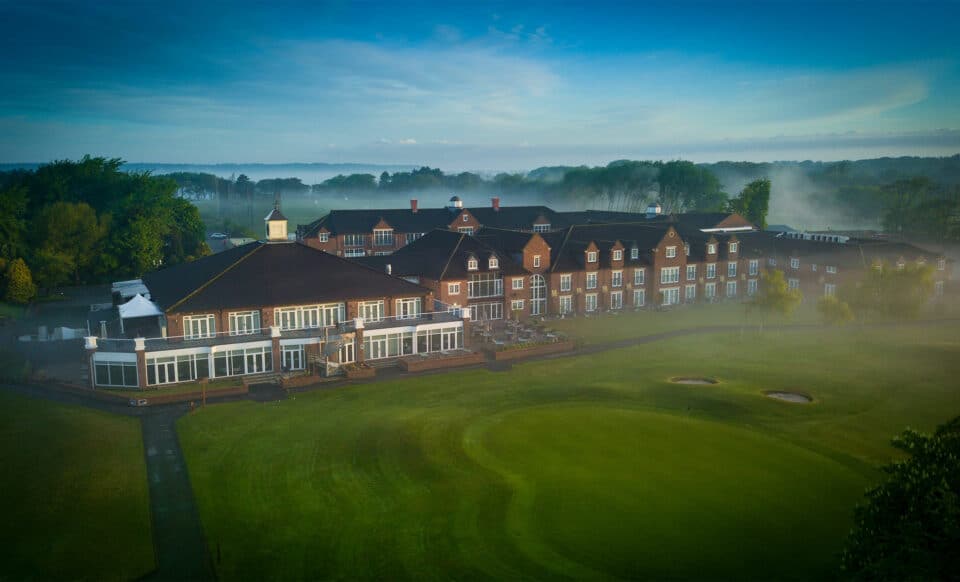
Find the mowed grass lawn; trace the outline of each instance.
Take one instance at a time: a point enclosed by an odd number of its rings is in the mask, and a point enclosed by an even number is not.
[[[145,575],[155,568],[150,523],[148,488],[139,420],[73,406],[62,405],[0,392],[0,466],[4,472],[0,509],[4,524],[0,531],[0,580],[84,579],[91,580],[127,580]]]
[[[210,548],[220,547],[219,575],[224,578],[524,578],[820,579],[835,576],[853,509],[866,488],[881,478],[876,466],[896,455],[888,440],[907,425],[928,430],[960,413],[960,325],[923,328],[797,331],[693,336],[581,357],[527,363],[501,373],[478,370],[333,389],[270,405],[247,402],[210,407],[180,421],[179,428]],[[816,397],[814,404],[798,405],[767,399],[762,390],[801,390]],[[669,383],[668,377],[715,376],[721,384],[696,386]]]

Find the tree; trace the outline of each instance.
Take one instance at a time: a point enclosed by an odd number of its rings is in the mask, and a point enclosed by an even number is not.
[[[24,304],[28,303],[36,294],[37,289],[33,281],[31,271],[23,259],[18,258],[9,263],[6,272],[6,284],[5,299],[11,303]]]
[[[11,259],[17,256],[25,250],[25,234],[26,224],[25,217],[27,206],[27,189],[21,185],[15,185],[0,190],[0,258]]]
[[[761,331],[762,331],[766,314],[776,313],[789,317],[802,300],[802,294],[799,289],[790,289],[784,277],[783,271],[766,269],[762,272],[757,292],[749,306],[761,309]]]
[[[957,579],[960,572],[960,500],[960,416],[940,427],[931,435],[908,429],[893,441],[893,446],[907,454],[907,459],[887,464],[882,470],[888,477],[884,482],[867,493],[865,503],[857,507],[854,514],[854,526],[848,538],[842,558],[845,577],[875,580],[940,580]]]
[[[737,197],[729,201],[728,210],[739,214],[754,223],[762,229],[766,229],[766,219],[769,209],[771,183],[769,179],[759,179],[747,184]]]
[[[886,204],[883,221],[884,227],[888,232],[901,233],[908,224],[910,215],[927,197],[932,189],[932,184],[928,178],[922,177],[914,177],[914,178],[898,180],[883,187],[882,191]]]
[[[825,323],[833,325],[844,325],[854,319],[853,312],[848,304],[832,295],[825,295],[818,300],[817,309]]]
[[[107,231],[106,223],[99,220],[95,211],[91,206],[82,202],[78,203],[59,201],[43,208],[35,223],[35,246],[40,249],[37,255],[40,262],[39,269],[45,273],[43,280],[45,286],[54,286],[67,282],[67,277],[77,284],[88,281],[90,273],[89,267],[98,255],[97,250]],[[43,260],[53,260],[57,266],[51,267],[43,264]]]
[[[854,286],[842,289],[841,295],[859,318],[866,319],[875,316],[882,318],[910,319],[916,317],[932,295],[934,286],[932,267],[927,265],[905,264],[893,266],[886,262],[877,262],[866,273],[861,281],[857,282]]]
[[[727,195],[721,191],[721,185],[716,176],[707,169],[688,161],[677,160],[658,164],[659,170],[660,201],[666,213],[676,213],[690,211],[715,211],[726,207]]]

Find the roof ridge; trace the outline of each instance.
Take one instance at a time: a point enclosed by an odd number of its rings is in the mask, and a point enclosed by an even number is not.
[[[220,278],[229,271],[267,245],[259,241],[256,247],[249,252],[244,254],[238,259],[225,268],[192,291],[168,307],[165,312],[171,311],[188,300]]]
[[[444,266],[440,274],[439,280],[443,279],[452,261],[454,256],[459,248],[462,242],[467,235],[464,233],[459,233],[459,237],[456,245],[448,257],[447,261]]]
[[[402,277],[396,276],[391,273],[387,273],[383,270],[359,262],[353,261],[344,257],[298,242],[300,246],[309,250],[327,255],[342,262],[347,263],[353,266],[358,266],[371,271],[399,280],[403,281],[408,284],[423,288],[429,290],[429,289],[421,285],[412,282]],[[389,255],[384,255],[383,258],[386,259]],[[397,251],[402,250],[407,247],[403,247]]]
[[[557,261],[551,261],[550,273],[554,272],[557,265],[561,256],[564,251],[571,234],[575,226],[571,226],[567,228],[567,232],[557,251]]]

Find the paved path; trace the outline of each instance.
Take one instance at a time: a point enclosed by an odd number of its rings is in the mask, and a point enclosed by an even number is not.
[[[146,578],[153,580],[198,580],[214,578],[211,556],[207,546],[184,459],[175,430],[175,421],[189,410],[188,404],[175,404],[136,408],[90,399],[74,393],[30,385],[0,385],[0,388],[39,398],[70,404],[75,404],[122,415],[140,417],[149,483],[153,536],[158,569]],[[755,331],[755,326],[723,325],[670,331],[610,342],[585,345],[571,352],[548,355],[530,359],[550,359],[598,353],[604,351],[661,341],[678,337],[713,333]],[[384,381],[411,376],[397,369],[382,368],[376,378],[360,381],[344,381],[297,389],[296,392],[329,389],[351,384]],[[270,401],[284,397],[280,392],[264,387],[246,396],[234,396],[207,400],[209,405],[246,399]],[[865,327],[918,326],[933,326],[954,322],[955,319],[869,324]],[[815,329],[824,327],[817,324],[791,324],[779,326],[767,326],[767,331]],[[506,371],[509,367],[489,362],[473,366]],[[455,372],[465,368],[437,370],[415,375],[428,375]]]
[[[142,428],[147,472],[149,483],[153,538],[158,569],[147,579],[156,580],[193,580],[214,579],[214,574],[185,461],[175,429],[175,421],[189,409],[182,405],[178,407],[165,407],[156,409],[142,417]]]

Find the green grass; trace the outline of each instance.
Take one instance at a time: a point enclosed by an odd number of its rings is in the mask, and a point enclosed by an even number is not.
[[[17,396],[0,391],[0,464],[5,474],[0,509],[5,526],[0,530],[0,546],[4,558],[0,562],[0,579],[63,579],[126,580],[144,575],[155,568],[150,522],[148,488],[139,420]]]
[[[637,578],[817,579],[834,576],[853,507],[879,475],[875,467],[895,454],[888,440],[908,425],[928,430],[960,413],[955,379],[960,370],[960,325],[925,328],[779,332],[694,336],[582,357],[526,363],[505,374],[477,370],[315,392],[275,404],[240,403],[211,407],[182,420],[179,427],[208,540],[222,549],[222,578],[546,578],[550,577]],[[764,398],[762,390],[802,390],[816,397],[812,405],[796,405]],[[669,383],[671,376],[713,376],[722,381],[715,386],[689,386]]]

